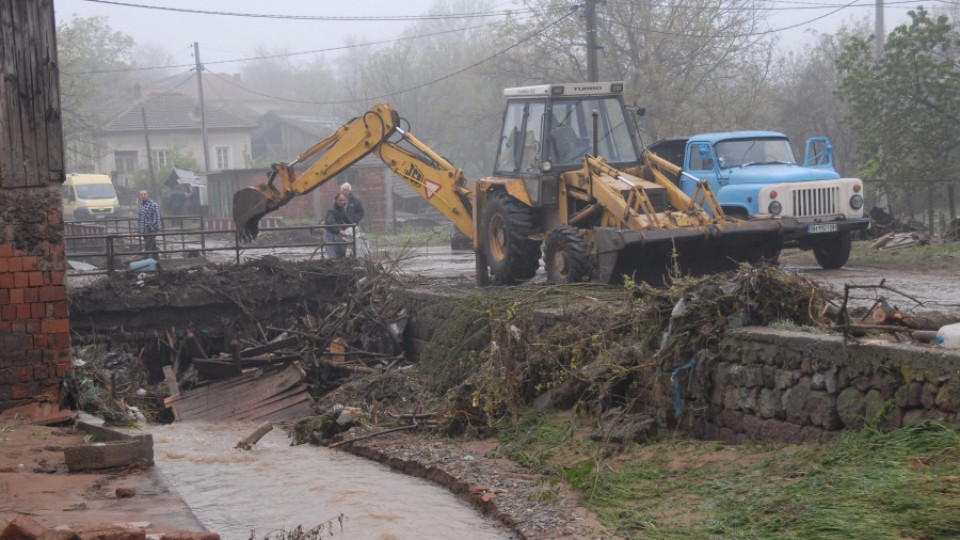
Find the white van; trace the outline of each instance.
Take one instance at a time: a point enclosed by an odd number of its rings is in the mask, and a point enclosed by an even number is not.
[[[62,187],[65,220],[79,220],[100,219],[113,216],[117,211],[119,204],[115,188],[109,176],[102,174],[67,174]]]

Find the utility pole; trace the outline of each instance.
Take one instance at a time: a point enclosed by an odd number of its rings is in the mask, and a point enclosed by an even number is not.
[[[878,61],[881,58],[883,50],[885,38],[884,19],[884,4],[883,0],[876,0],[875,5],[875,57]]]
[[[150,184],[150,192],[154,197],[158,198],[159,194],[156,182],[149,133],[149,128],[146,117],[145,106],[141,108],[141,109],[145,140]]]
[[[587,52],[588,82],[595,82],[599,81],[597,50],[596,9],[596,4],[601,0],[585,0],[584,9],[584,14],[586,22],[586,46]]]
[[[204,175],[208,174],[210,170],[208,140],[206,126],[206,120],[202,79],[203,66],[200,60],[199,46],[198,42],[194,42],[194,48],[198,87],[198,93],[201,115],[201,131],[204,155]]]

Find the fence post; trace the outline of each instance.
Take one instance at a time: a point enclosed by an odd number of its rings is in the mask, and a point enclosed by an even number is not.
[[[115,272],[114,257],[114,246],[113,242],[114,236],[106,236],[107,266],[108,275],[112,276]]]
[[[206,237],[205,232],[205,220],[203,216],[199,216],[201,246],[201,256],[206,257],[205,248],[205,241]]]

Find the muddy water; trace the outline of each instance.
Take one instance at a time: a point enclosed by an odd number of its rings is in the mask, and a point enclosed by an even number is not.
[[[156,464],[203,524],[226,540],[247,540],[254,529],[256,539],[278,529],[290,530],[301,524],[306,530],[331,520],[334,538],[355,539],[508,539],[513,537],[448,492],[428,482],[396,473],[381,465],[344,453],[308,445],[291,447],[284,431],[274,428],[249,452],[232,448],[254,430],[258,424],[232,424],[176,423],[153,429]],[[338,518],[343,515],[342,532]],[[327,528],[321,537],[330,537]]]

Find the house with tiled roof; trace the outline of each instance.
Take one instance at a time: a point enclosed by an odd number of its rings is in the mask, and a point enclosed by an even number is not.
[[[191,156],[202,166],[204,162],[204,146],[202,134],[202,114],[199,104],[189,96],[173,93],[151,95],[132,100],[110,117],[96,135],[98,152],[96,170],[110,174],[119,186],[128,186],[134,172],[148,167],[147,154],[148,145],[155,168],[168,165],[174,153]],[[211,171],[242,168],[252,153],[251,135],[256,123],[216,106],[206,106],[205,119]]]

